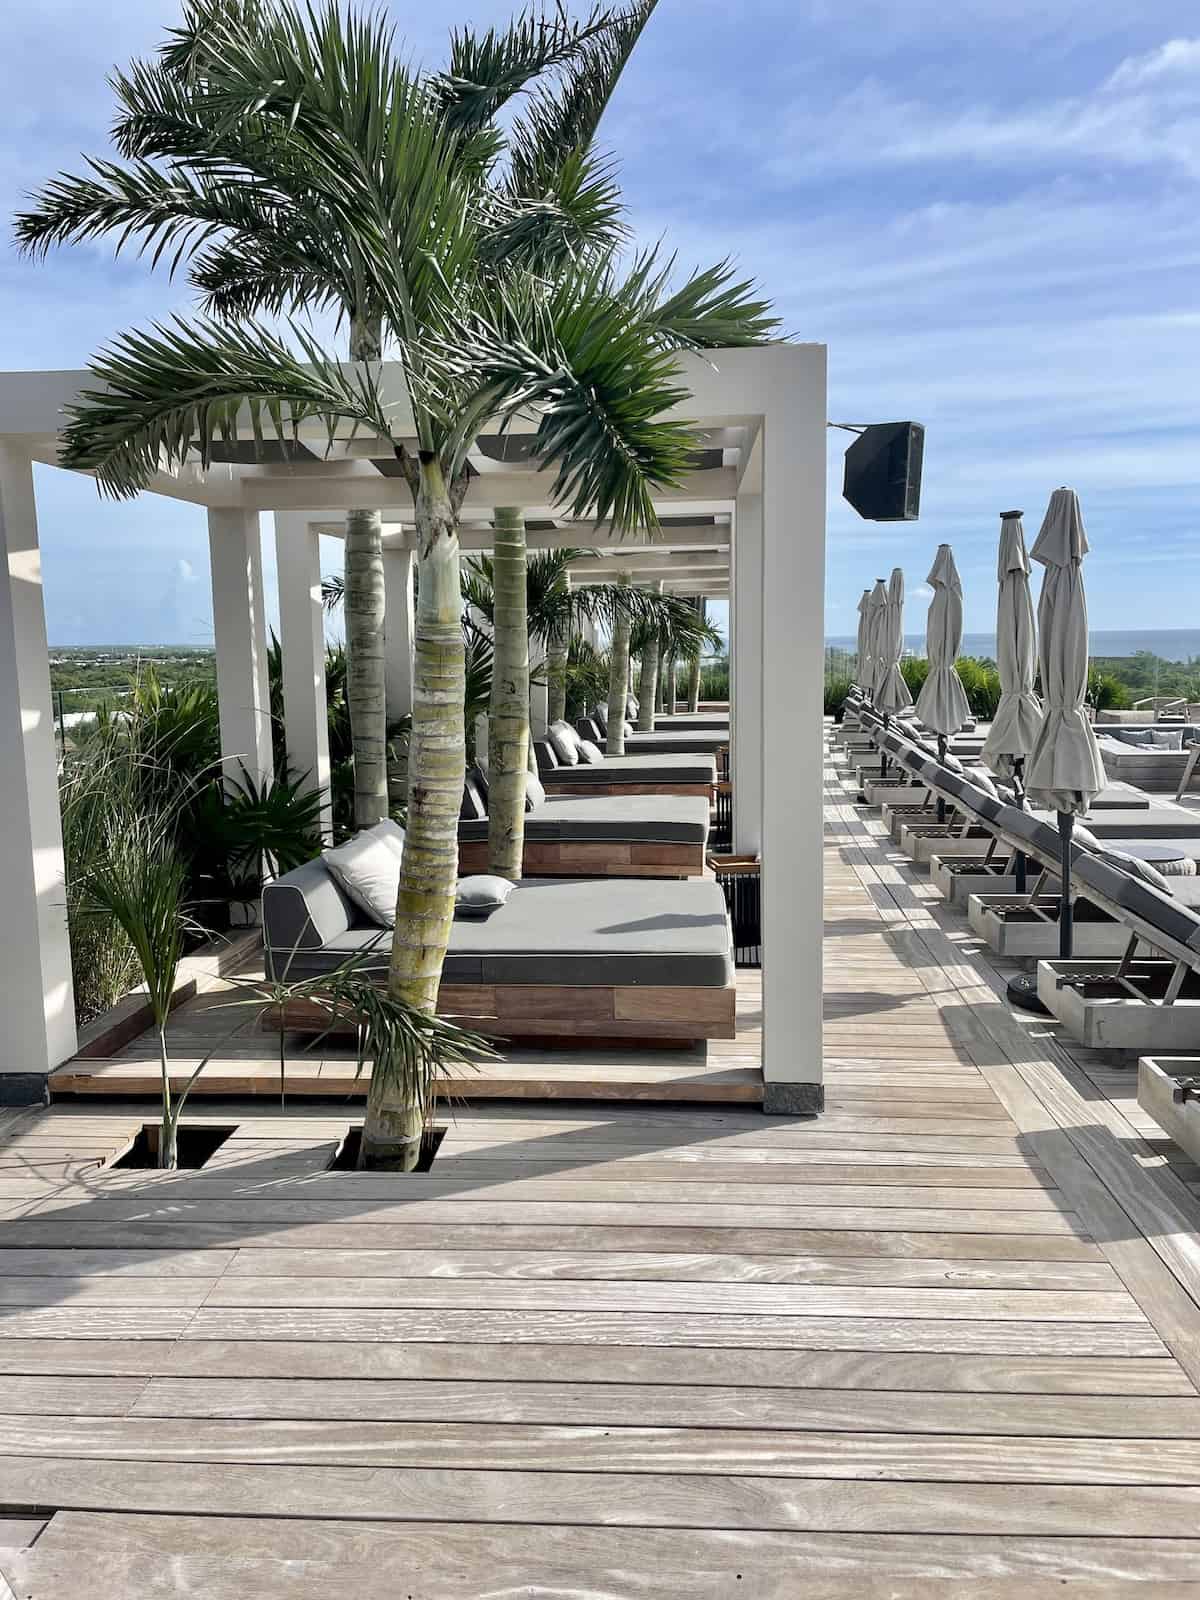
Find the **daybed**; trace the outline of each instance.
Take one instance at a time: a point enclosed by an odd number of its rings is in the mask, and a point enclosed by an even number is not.
[[[721,889],[710,881],[528,879],[516,885],[507,902],[484,919],[455,917],[439,997],[438,1012],[485,1033],[512,1038],[552,1038],[586,1045],[640,1039],[682,1044],[705,1038],[734,1038],[736,996],[730,927]],[[264,887],[262,905],[267,975],[299,977],[331,971],[353,954],[364,951],[367,967],[383,979],[387,966],[392,931],[367,920],[318,858]],[[286,1012],[289,1027],[323,1032],[326,1020],[310,1005],[295,1002]]]
[[[581,750],[581,737],[566,724],[553,724],[548,738],[533,741],[539,776],[547,794],[630,795],[712,795],[717,778],[715,757],[711,754],[684,752],[657,753],[631,752],[621,757],[610,757],[601,752]]]
[[[540,784],[533,787],[524,823],[523,871],[530,876],[570,876],[683,878],[703,876],[711,810],[707,795],[546,795]],[[467,780],[459,829],[459,871],[464,874],[488,871],[488,829],[486,776],[476,770]]]

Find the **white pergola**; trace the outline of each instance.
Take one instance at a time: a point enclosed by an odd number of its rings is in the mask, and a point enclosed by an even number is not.
[[[491,548],[490,512],[498,504],[526,507],[531,547],[578,546],[601,552],[578,568],[579,580],[622,573],[688,595],[729,595],[735,849],[763,857],[764,1110],[809,1113],[823,1104],[821,1034],[823,603],[826,484],[826,351],[819,345],[778,345],[684,360],[691,399],[681,413],[703,433],[705,448],[682,484],[656,501],[664,529],[651,545],[625,540],[565,519],[547,504],[548,482],[520,446],[537,421],[477,449],[462,516],[465,551]],[[323,430],[301,435],[302,456],[266,460],[247,437],[206,470],[197,462],[156,476],[148,491],[207,507],[222,755],[263,779],[272,768],[261,547],[261,513],[272,512],[278,573],[286,732],[290,760],[327,793],[329,779],[318,536],[341,532],[349,508],[384,508],[389,711],[411,707],[413,558],[409,493],[386,444],[358,437],[326,446]],[[0,834],[0,987],[0,1105],[41,1098],[47,1074],[76,1048],[53,721],[32,463],[56,464],[63,410],[91,379],[82,371],[0,374],[0,779],[4,821]],[[384,368],[399,432],[408,408],[401,375]]]

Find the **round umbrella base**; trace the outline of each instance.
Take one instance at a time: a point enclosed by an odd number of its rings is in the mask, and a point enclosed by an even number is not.
[[[1048,1017],[1052,1014],[1038,996],[1036,973],[1023,973],[1010,980],[1006,987],[1007,998],[1011,1004],[1023,1010],[1034,1014]]]

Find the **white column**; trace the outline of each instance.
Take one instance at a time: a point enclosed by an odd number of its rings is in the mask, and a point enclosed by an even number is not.
[[[824,564],[826,501],[826,351],[821,345],[778,354],[763,436],[763,610],[761,640],[763,724],[770,732],[763,751],[763,1043],[764,1109],[769,1112],[806,1114],[822,1109],[822,923]],[[753,652],[754,641],[742,637],[742,656]]]
[[[731,743],[731,776],[733,788],[733,847],[736,854],[760,852],[763,834],[763,670],[760,644],[763,625],[763,501],[761,492],[739,492],[733,526],[732,589],[730,601]]]
[[[45,1074],[75,1053],[76,1038],[58,782],[32,464],[16,447],[0,439],[0,739],[0,1105],[42,1102],[45,1098]]]
[[[414,613],[414,550],[403,545],[384,543],[384,563],[386,634],[385,667],[385,698],[389,724],[411,714],[413,703]]]
[[[544,681],[530,683],[530,718],[531,734],[534,739],[545,738],[548,730],[548,684]],[[541,668],[544,675],[545,667],[544,661]]]
[[[321,795],[321,834],[326,841],[332,840],[332,812],[325,667],[324,609],[322,600],[319,537],[311,527],[307,512],[275,512],[274,517],[279,600],[285,735],[289,767],[296,777],[308,774],[307,785]]]
[[[225,772],[228,779],[240,779],[242,767],[257,784],[269,781],[273,774],[267,646],[263,592],[259,514],[253,510],[209,509],[208,516],[221,748]]]

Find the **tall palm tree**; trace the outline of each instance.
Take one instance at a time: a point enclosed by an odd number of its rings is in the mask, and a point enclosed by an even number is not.
[[[266,111],[230,116],[219,59],[226,34],[276,26],[282,9],[271,0],[189,0],[181,27],[173,31],[156,61],[137,64],[114,80],[118,98],[117,144],[126,163],[92,162],[89,177],[56,179],[18,220],[18,239],[25,248],[39,251],[56,242],[114,233],[119,249],[135,241],[178,266],[185,256],[207,312],[224,319],[297,309],[332,311],[348,331],[351,361],[377,364],[384,354],[385,316],[355,243],[318,187],[314,190],[285,120]],[[434,110],[467,136],[448,145],[482,177],[487,170],[487,123],[538,74],[561,67],[614,26],[620,14],[596,9],[581,23],[527,13],[506,30],[454,36],[448,72],[437,81]],[[348,512],[345,543],[347,695],[354,745],[354,814],[356,826],[367,826],[387,815],[384,589],[381,516],[377,510]],[[318,71],[332,65],[335,78],[348,66],[341,46],[359,51],[387,38],[379,25],[348,18],[340,30],[332,4],[313,19],[308,64]],[[323,249],[332,237],[344,247]]]
[[[157,252],[205,241],[192,260],[192,279],[221,289],[210,312],[121,335],[91,363],[97,387],[82,392],[63,431],[63,465],[93,472],[105,492],[128,496],[189,460],[207,467],[247,417],[256,439],[272,433],[284,449],[315,432],[332,448],[361,431],[394,456],[413,499],[419,574],[407,834],[389,976],[391,994],[416,1009],[433,1013],[455,902],[458,815],[465,759],[458,517],[468,481],[468,458],[481,431],[533,413],[540,420],[532,443],[556,504],[623,529],[654,528],[653,490],[678,481],[698,444],[690,428],[663,415],[687,399],[664,329],[707,306],[711,328],[724,301],[745,315],[746,294],[699,274],[675,293],[643,256],[623,278],[607,260],[558,272],[548,289],[517,275],[501,284],[485,262],[502,257],[505,240],[539,230],[543,205],[514,206],[497,220],[491,178],[505,148],[494,111],[531,77],[571,59],[605,19],[523,21],[504,34],[455,34],[447,72],[429,78],[405,66],[386,24],[329,6],[311,11],[267,0],[253,12],[206,14],[203,72],[134,67],[117,131],[127,165],[96,163],[92,180],[57,179],[19,227],[29,246],[120,229]],[[395,1073],[373,1073],[362,1146],[366,1164],[410,1167],[417,1160],[425,1106],[419,1097],[394,1096]],[[379,361],[341,364],[294,312],[366,306],[405,375],[402,395]],[[243,301],[262,308],[264,277],[272,284],[282,333],[239,311],[238,269]],[[189,164],[177,156],[190,131],[196,148]],[[354,292],[333,291],[339,273]]]

